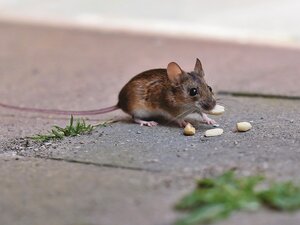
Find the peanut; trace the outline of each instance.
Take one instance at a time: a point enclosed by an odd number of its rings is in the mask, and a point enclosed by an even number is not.
[[[252,125],[248,122],[238,122],[236,125],[237,131],[241,132],[245,132],[251,129],[252,127]]]
[[[220,115],[224,113],[225,109],[225,107],[217,104],[212,110],[207,112],[208,114],[215,115]]]
[[[218,136],[222,134],[223,134],[223,129],[219,128],[216,128],[212,129],[206,130],[204,136],[207,137]]]
[[[185,134],[183,135],[190,136],[194,135],[196,131],[194,127],[189,123],[185,126],[183,133]]]

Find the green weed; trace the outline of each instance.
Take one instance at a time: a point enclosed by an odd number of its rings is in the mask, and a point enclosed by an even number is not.
[[[273,209],[284,211],[288,211],[298,209],[300,208],[300,188],[290,182],[276,183],[271,183],[264,188],[259,188],[263,181],[265,184],[265,178],[261,176],[253,176],[237,178],[233,172],[229,171],[215,178],[208,178],[197,181],[197,185],[194,191],[184,197],[176,204],[175,209],[187,212],[187,216],[179,220],[174,224],[179,225],[194,225],[208,223],[227,217],[234,211],[243,210],[256,210],[262,206]]]
[[[48,130],[48,134],[41,134],[31,137],[30,138],[36,141],[43,142],[56,139],[62,139],[65,137],[70,137],[91,133],[94,128],[98,126],[108,126],[106,125],[115,121],[108,121],[92,126],[94,125],[86,124],[86,122],[82,119],[77,119],[75,123],[74,124],[74,120],[73,116],[71,116],[69,124],[64,128],[57,126],[53,126],[53,128],[49,132]]]

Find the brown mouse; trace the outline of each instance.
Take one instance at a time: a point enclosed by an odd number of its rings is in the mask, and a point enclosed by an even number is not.
[[[203,117],[203,121],[208,124],[215,124],[216,122],[208,117],[203,111],[209,111],[213,109],[216,103],[211,87],[208,86],[204,78],[204,73],[201,62],[197,58],[194,71],[190,72],[183,71],[177,63],[173,62],[169,63],[166,69],[154,69],[143,72],[132,78],[121,90],[119,94],[119,100],[116,106],[101,109],[84,111],[70,111],[46,109],[40,109],[24,107],[13,106],[1,103],[0,106],[7,108],[25,111],[53,114],[74,115],[92,115],[105,113],[120,109],[132,116],[133,120],[140,125],[153,126],[159,124],[151,118],[162,117],[168,120],[177,122],[181,126],[188,124],[184,121],[184,117],[192,113],[198,113]]]

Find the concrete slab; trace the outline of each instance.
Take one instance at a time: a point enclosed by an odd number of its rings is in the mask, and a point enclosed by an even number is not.
[[[16,161],[14,157],[0,155],[0,178],[1,182],[0,215],[0,224],[23,225],[55,225],[59,224],[64,225],[74,224],[103,225],[113,225],[117,224],[132,225],[136,225],[171,224],[177,216],[172,209],[172,206],[182,194],[184,189],[192,185],[182,186],[188,184],[182,179],[179,181],[167,174],[159,174],[140,171],[134,171],[99,167],[91,165],[77,164],[47,160],[20,158]]]
[[[196,177],[212,176],[228,169],[237,169],[239,174],[264,173],[270,178],[300,182],[298,157],[300,142],[298,101],[256,99],[234,98],[224,98],[227,107],[226,114],[218,119],[225,131],[223,136],[212,138],[201,137],[207,126],[202,125],[198,126],[198,133],[192,137],[183,137],[181,128],[166,126],[160,126],[152,128],[142,127],[127,122],[117,123],[105,128],[99,128],[90,135],[67,139],[61,142],[43,144],[42,146],[30,145],[26,148],[18,143],[6,143],[5,154],[0,155],[0,175],[2,195],[0,199],[0,224],[7,224],[88,224],[97,224],[151,225],[156,224],[171,225],[178,215],[171,210],[175,201],[191,189]],[[293,224],[299,224],[300,214],[285,214],[266,211],[261,211],[255,214],[238,213],[229,219],[221,222],[222,225],[249,224]],[[253,129],[246,133],[232,133],[235,121],[252,120]],[[27,158],[28,156],[48,159]]]
[[[100,165],[130,168],[134,170],[161,171],[173,171],[181,173],[206,170],[208,168],[219,168],[223,169],[236,168],[247,171],[265,172],[272,176],[290,178],[294,180],[300,179],[298,172],[300,168],[298,155],[300,148],[300,123],[299,112],[300,102],[296,101],[241,98],[223,98],[227,110],[224,116],[216,119],[224,130],[224,134],[220,137],[208,138],[203,137],[204,131],[212,127],[199,124],[196,120],[192,120],[198,131],[196,135],[191,137],[184,136],[181,129],[176,126],[164,125],[152,128],[139,126],[125,121],[106,127],[98,129],[90,135],[67,139],[57,144],[35,145],[29,148],[18,149],[19,144],[15,145],[17,153],[26,156],[53,158],[90,163]],[[241,121],[251,121],[254,129],[245,133],[234,133],[235,123]]]
[[[104,225],[113,225],[117,224],[130,225],[172,225],[175,219],[182,215],[174,213],[172,208],[173,204],[186,193],[194,187],[194,177],[215,175],[217,171],[207,170],[187,176],[171,173],[155,173],[143,171],[135,171],[123,169],[102,167],[77,163],[19,157],[13,156],[9,153],[0,155],[0,178],[1,182],[0,215],[0,224],[27,225],[55,225],[59,224],[66,225],[73,224]],[[286,224],[295,225],[299,224],[300,213],[276,213],[263,210],[256,213],[237,213],[228,219],[216,224],[225,225],[249,225],[254,223],[258,225],[272,224],[277,225]]]

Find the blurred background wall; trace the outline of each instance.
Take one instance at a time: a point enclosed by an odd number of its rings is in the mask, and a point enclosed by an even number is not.
[[[97,28],[115,30],[122,30],[146,33],[155,33],[179,36],[204,37],[223,39],[236,40],[243,42],[257,42],[287,44],[299,45],[300,39],[300,31],[299,27],[300,21],[300,0],[227,0],[223,1],[219,0],[165,0],[161,1],[155,0],[55,0],[0,0],[0,19],[10,20],[27,21],[41,23],[47,23],[57,25],[79,25],[85,27]]]

